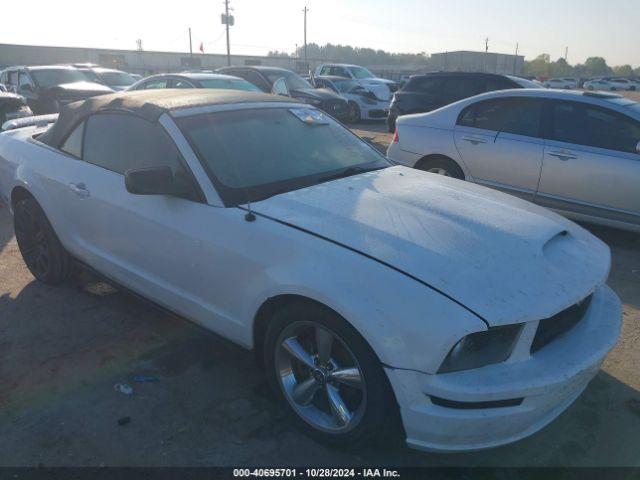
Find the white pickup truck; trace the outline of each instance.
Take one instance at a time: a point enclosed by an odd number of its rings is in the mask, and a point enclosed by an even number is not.
[[[543,208],[484,187],[391,164],[385,157],[319,109],[289,99],[254,92],[167,89],[112,94],[66,105],[53,126],[18,126],[0,134],[0,195],[12,207],[17,243],[29,269],[42,283],[57,284],[69,276],[72,260],[89,265],[109,279],[259,354],[275,392],[305,432],[331,443],[350,444],[385,435],[401,421],[408,445],[419,449],[455,451],[481,449],[514,441],[545,427],[581,394],[618,338],[621,324],[621,302],[606,283],[610,265],[609,248],[582,228]]]

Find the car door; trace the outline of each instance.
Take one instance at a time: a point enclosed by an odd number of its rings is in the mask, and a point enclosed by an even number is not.
[[[464,163],[476,182],[499,189],[532,201],[536,193],[541,172],[544,147],[544,142],[540,135],[540,126],[543,104],[543,100],[523,97],[508,97],[483,101],[471,105],[461,112],[455,128],[454,139],[456,147]]]
[[[177,148],[162,126],[125,113],[102,113],[91,116],[85,123],[81,148],[82,160],[75,161],[79,168],[65,173],[68,194],[64,199],[64,206],[75,235],[73,255],[120,284],[158,303],[199,322],[218,332],[229,335],[229,328],[236,328],[235,324],[219,311],[229,295],[229,282],[222,268],[216,268],[224,263],[224,249],[215,244],[222,237],[215,232],[226,232],[232,227],[226,224],[226,209],[213,207],[203,202],[199,189]],[[176,177],[193,186],[192,194],[183,197],[154,195],[133,195],[125,189],[124,173],[129,169],[168,165]],[[244,223],[241,215],[235,215],[237,225]]]
[[[640,224],[640,154],[637,149],[640,138],[640,122],[614,110],[580,102],[554,101],[548,105],[545,138],[545,153],[539,189],[536,202],[549,207],[591,216],[606,218],[634,224]]]

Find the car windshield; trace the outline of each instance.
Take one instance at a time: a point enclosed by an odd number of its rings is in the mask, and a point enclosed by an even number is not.
[[[276,82],[280,78],[284,78],[287,85],[288,89],[293,90],[313,89],[312,85],[294,72],[286,71],[266,72],[266,75],[272,84]]]
[[[178,119],[177,123],[200,158],[225,205],[229,206],[262,200],[275,195],[311,186],[333,179],[390,166],[389,162],[378,152],[337,122],[315,109],[297,107],[293,108],[270,108],[238,110],[197,115]]]
[[[88,81],[95,82],[101,82],[101,81],[97,74],[91,70],[80,70],[83,75],[85,76]]]
[[[31,70],[30,73],[41,88],[49,88],[64,84],[87,81],[87,77],[81,72],[75,69],[53,68],[55,69],[45,69]]]
[[[135,78],[129,74],[125,72],[99,72],[98,74],[101,81],[109,86],[117,86],[122,87],[129,86],[136,82]]]
[[[251,91],[260,92],[261,90],[257,87],[249,82],[241,79],[225,79],[222,78],[218,79],[204,79],[198,80],[202,88],[229,89],[234,90]]]
[[[357,67],[350,67],[349,70],[357,80],[358,79],[375,78],[375,75],[367,69],[363,67],[359,67],[355,66]]]
[[[334,83],[339,92],[344,93],[350,92],[358,88],[362,88],[359,83],[353,80],[334,80],[333,84]]]

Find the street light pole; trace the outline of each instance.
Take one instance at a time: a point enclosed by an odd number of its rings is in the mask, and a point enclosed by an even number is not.
[[[230,27],[229,22],[229,0],[225,0],[225,5],[226,27],[226,33],[227,55],[227,66],[231,66],[230,48],[229,27]]]
[[[303,10],[304,14],[304,51],[305,63],[308,69],[307,45],[307,13],[309,10],[306,5]]]

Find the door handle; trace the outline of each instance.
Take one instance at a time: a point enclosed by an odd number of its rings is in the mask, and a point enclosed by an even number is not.
[[[578,157],[573,154],[569,152],[565,151],[551,151],[553,152],[548,152],[548,155],[551,156],[555,157],[563,161],[566,161],[571,159],[575,159]]]
[[[90,192],[86,188],[86,186],[82,183],[69,183],[69,188],[78,196],[82,198],[85,198],[90,196]]]
[[[483,138],[477,137],[463,137],[463,140],[473,144],[474,145],[482,144],[487,143],[487,140]]]

